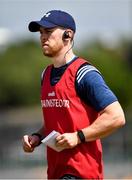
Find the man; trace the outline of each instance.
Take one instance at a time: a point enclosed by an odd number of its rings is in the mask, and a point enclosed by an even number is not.
[[[76,29],[75,21],[71,15],[65,12],[58,10],[52,10],[45,14],[40,21],[32,21],[29,25],[29,30],[32,32],[40,32],[40,38],[43,54],[51,59],[52,65],[48,66],[43,73],[42,77],[41,100],[44,118],[44,126],[37,132],[30,135],[25,135],[23,138],[23,148],[25,152],[33,152],[36,147],[41,143],[41,139],[54,130],[58,131],[61,134],[56,137],[56,146],[65,149],[59,152],[47,147],[48,173],[48,179],[102,179],[103,177],[102,148],[101,147],[100,138],[103,138],[109,135],[117,129],[125,124],[125,120],[123,111],[116,97],[103,80],[102,76],[98,70],[87,61],[79,57],[75,56],[72,49],[74,36]]]

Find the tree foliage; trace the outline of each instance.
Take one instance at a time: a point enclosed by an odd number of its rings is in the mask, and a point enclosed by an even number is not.
[[[39,102],[39,98],[40,84],[41,74],[45,66],[48,62],[48,60],[43,57],[39,44],[33,41],[25,41],[27,42],[23,42],[11,45],[5,52],[0,55],[0,78],[1,82],[0,95],[0,105],[3,106],[21,105],[38,103]]]

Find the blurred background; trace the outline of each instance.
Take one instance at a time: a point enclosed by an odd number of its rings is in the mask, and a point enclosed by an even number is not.
[[[30,21],[34,20],[38,20],[48,11],[52,9],[60,9],[69,12],[75,19],[77,26],[77,32],[75,36],[75,41],[74,50],[76,54],[91,61],[102,73],[106,82],[114,92],[118,98],[125,112],[127,122],[125,126],[110,136],[102,140],[104,153],[105,173],[105,178],[122,179],[127,179],[132,178],[132,111],[132,13],[132,0],[58,0],[0,0],[0,178],[16,179],[37,179],[46,178],[46,159],[45,148],[42,144],[33,154],[27,154],[23,152],[21,144],[22,136],[34,132],[41,127],[43,121],[40,102],[40,79],[42,70],[51,62],[47,58],[43,57],[40,46],[38,33],[30,33],[27,28]]]

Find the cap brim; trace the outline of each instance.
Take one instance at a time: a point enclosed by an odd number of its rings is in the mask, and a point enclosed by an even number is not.
[[[50,22],[46,21],[42,20],[44,21],[34,21],[30,22],[28,27],[29,31],[34,32],[36,32],[40,30],[40,26],[44,27],[45,28],[53,28],[57,26],[57,25],[54,24]]]

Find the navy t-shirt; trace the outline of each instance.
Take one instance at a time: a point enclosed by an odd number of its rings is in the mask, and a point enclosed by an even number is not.
[[[75,84],[76,88],[76,91],[79,97],[87,104],[93,106],[93,107],[96,111],[100,111],[102,110],[109,105],[114,102],[117,101],[117,97],[114,94],[106,84],[100,72],[93,66],[87,63],[85,63],[79,68],[76,76],[76,80]],[[57,68],[52,67],[51,76],[50,82],[51,80],[51,85],[55,85],[60,79],[66,69],[71,63],[77,59],[77,57],[76,57],[68,63],[61,67]]]

